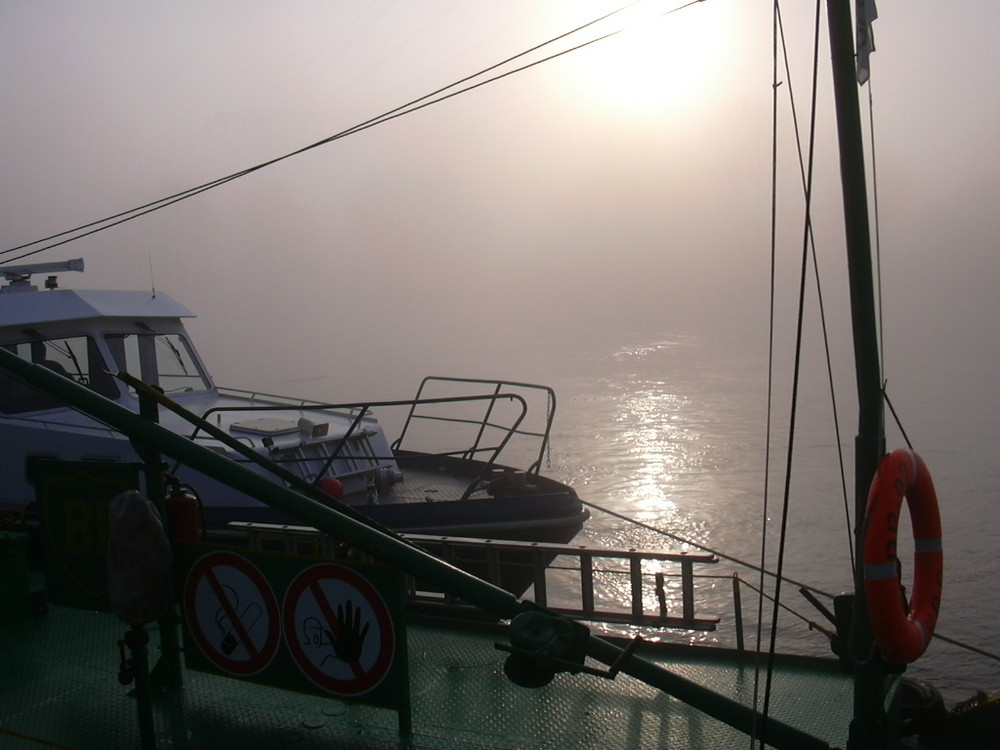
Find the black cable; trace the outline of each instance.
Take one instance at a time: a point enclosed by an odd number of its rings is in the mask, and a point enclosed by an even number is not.
[[[761,741],[762,747],[766,744],[766,721],[769,714],[773,677],[781,587],[790,511],[790,495],[801,364],[803,337],[805,286],[807,274],[811,229],[812,181],[815,156],[816,113],[818,98],[819,38],[821,14],[821,2],[817,0],[815,8],[815,22],[808,160],[806,176],[804,222],[802,244],[802,260],[799,285],[799,303],[793,375],[792,397],[790,409],[789,430],[777,566],[774,592],[763,708],[762,713],[765,723]]]
[[[169,206],[311,150],[446,100],[509,76],[615,36],[625,31],[627,27],[621,28],[514,69],[444,95],[438,95],[468,82],[616,15],[644,0],[634,0],[621,7],[571,30],[563,33],[436,90],[314,143],[256,165],[129,210],[27,243],[1,251],[0,256],[12,253],[68,235],[72,236],[0,262],[0,264],[13,262],[105,230]],[[686,3],[661,13],[660,17],[672,14],[705,0],[691,0]]]

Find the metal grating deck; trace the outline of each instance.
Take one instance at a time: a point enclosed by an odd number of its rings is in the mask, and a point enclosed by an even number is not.
[[[558,675],[550,686],[531,691],[512,685],[502,673],[504,655],[492,646],[501,636],[480,626],[469,632],[417,623],[409,625],[410,680],[413,708],[412,748],[552,748],[748,748],[748,737],[624,675],[613,681],[583,675]],[[140,739],[134,699],[117,681],[118,642],[126,629],[111,615],[51,607],[48,615],[0,627],[0,747],[9,750],[138,748]],[[356,748],[360,750],[401,747],[395,713],[185,670],[183,690],[156,699],[157,747],[266,749]],[[850,683],[830,668],[804,670],[802,662],[776,673],[771,715],[841,747],[845,746],[851,699]],[[701,648],[703,660],[670,648],[659,655],[646,651],[645,657],[669,662],[675,671],[749,704],[754,690],[754,672]],[[153,660],[157,652],[157,634],[150,640]]]

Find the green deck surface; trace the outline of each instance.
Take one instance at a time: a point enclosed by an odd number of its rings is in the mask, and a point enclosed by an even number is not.
[[[408,625],[413,732],[409,745],[400,741],[396,713],[184,669],[182,689],[155,699],[156,747],[257,749],[262,748],[553,748],[748,748],[747,736],[623,674],[613,681],[586,675],[559,675],[545,688],[530,690],[515,686],[502,674],[505,655],[492,646],[502,635],[477,626],[465,632],[424,622]],[[19,750],[62,748],[105,750],[141,747],[135,697],[117,681],[119,658],[117,643],[127,629],[110,615],[50,606],[48,614],[0,627],[0,749]],[[771,715],[823,739],[835,747],[845,747],[851,700],[851,685],[835,669],[796,664],[775,673]],[[645,656],[667,664],[678,673],[750,705],[755,681],[752,665],[740,666],[730,657],[693,658],[691,652],[645,652]],[[158,633],[152,633],[152,660],[158,655]]]

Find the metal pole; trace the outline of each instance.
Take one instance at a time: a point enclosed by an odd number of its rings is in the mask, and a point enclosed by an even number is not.
[[[125,635],[124,640],[131,654],[131,665],[135,686],[136,703],[140,735],[140,743],[142,750],[156,750],[156,738],[150,675],[148,667],[148,647],[149,635],[141,625],[135,624]]]
[[[740,580],[738,574],[734,572],[732,581],[734,604],[734,623],[736,632],[737,646],[737,650],[741,652],[745,651],[745,644],[743,628],[742,603],[740,585]]]
[[[828,0],[828,17],[839,142],[842,189],[843,193],[859,411],[858,432],[855,443],[855,591],[850,639],[850,649],[855,672],[854,712],[848,744],[850,750],[886,748],[889,742],[888,724],[884,707],[885,665],[873,644],[874,638],[863,593],[862,532],[868,489],[885,449],[883,403],[880,372],[864,159],[850,0]]]
[[[180,622],[177,605],[171,590],[169,605],[166,612],[159,622],[159,633],[161,649],[161,657],[153,671],[154,680],[158,681],[158,686],[172,689],[181,687],[182,681],[181,651],[178,627]],[[161,454],[156,450],[144,444],[135,446],[144,463],[146,495],[154,504],[161,517],[167,524],[170,520],[166,506],[166,492],[163,474],[164,466]],[[158,423],[158,412],[156,401],[139,391],[140,415],[154,423]]]

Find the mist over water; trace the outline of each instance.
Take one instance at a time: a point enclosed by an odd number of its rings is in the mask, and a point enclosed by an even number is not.
[[[777,570],[789,428],[791,347],[776,345],[769,477],[765,469],[768,381],[766,336],[621,331],[587,336],[546,338],[537,332],[518,340],[485,339],[454,347],[430,347],[426,359],[414,358],[402,370],[424,363],[432,372],[542,383],[554,387],[558,403],[550,451],[542,472],[573,485],[583,500],[598,507],[574,543],[604,548],[699,552],[697,544],[754,565]],[[942,376],[936,368],[910,373],[908,386],[889,391],[907,434],[933,474],[943,515],[946,580],[938,631],[945,635],[991,652],[1000,634],[989,603],[1000,599],[1000,581],[989,575],[1000,540],[1000,527],[993,520],[1000,474],[991,452],[1000,438],[1000,413],[985,381],[968,377],[961,388],[938,388]],[[857,422],[852,364],[842,347],[835,347],[834,375],[845,477],[842,482],[822,347],[805,346],[796,423],[783,568],[785,577],[835,595],[852,589],[848,516],[853,520],[853,443]],[[994,662],[937,640],[909,674],[933,682],[951,703],[1000,685],[1000,671]],[[712,577],[696,585],[698,614],[722,616],[718,633],[667,636],[734,645],[732,573],[757,586],[760,574],[725,559],[698,571]],[[829,625],[789,582],[782,587],[782,601],[805,620],[782,611],[779,620],[779,649],[829,655],[828,640],[805,621]],[[611,576],[597,593],[619,603],[627,594],[627,580]],[[912,568],[912,548],[905,515],[899,543],[905,583]],[[748,643],[755,627],[757,602],[751,589],[742,589]],[[401,396],[413,395],[417,381],[387,370],[385,383],[399,383]],[[303,383],[320,391],[345,384],[334,374]],[[906,445],[900,431],[887,413],[889,450]],[[669,534],[659,534],[600,511],[601,507]],[[648,592],[647,610],[656,611],[656,599]],[[938,369],[946,374],[954,364],[944,359]],[[767,576],[764,589],[774,592],[774,580]]]
[[[767,539],[766,568],[776,571],[787,443],[787,394],[776,394],[767,523],[764,517],[767,351],[703,336],[638,336],[623,334],[618,345],[606,341],[572,348],[562,355],[588,364],[585,370],[556,384],[560,397],[550,472],[573,483],[583,499],[756,566],[761,561],[761,540]],[[945,592],[938,630],[949,637],[992,651],[1000,630],[983,605],[1000,597],[1000,583],[979,573],[992,567],[1000,535],[997,525],[983,520],[995,503],[996,470],[988,455],[997,437],[996,421],[979,423],[980,432],[960,440],[947,429],[928,431],[920,418],[906,427],[933,474],[942,506],[946,568]],[[785,577],[836,595],[852,589],[848,529],[828,395],[803,384],[789,501],[789,531],[785,546]],[[978,689],[993,690],[1000,680],[997,664],[936,640],[910,673],[933,682],[951,702],[964,699]],[[687,637],[733,645],[732,590],[728,578],[734,571],[757,586],[759,574],[725,560],[703,572],[720,578],[698,584],[699,613],[723,616],[718,633]],[[675,541],[596,511],[576,541],[606,547],[697,551]],[[829,654],[828,640],[804,621],[783,611],[780,616],[779,648],[806,653]],[[849,502],[853,508],[852,450],[856,421],[853,390],[839,392]],[[803,617],[826,627],[829,623],[799,595],[795,584],[785,583],[781,600]],[[912,545],[905,519],[900,537],[904,576],[912,572]],[[753,592],[743,589],[744,612],[750,641],[757,607]],[[986,401],[982,384],[977,393],[967,392],[951,404],[959,410]],[[959,474],[952,463],[960,447],[972,450],[960,463],[967,473]],[[905,445],[898,433],[890,427],[889,449]],[[773,579],[766,578],[765,588],[773,593]]]
[[[558,402],[550,452],[542,472],[571,484],[585,501],[671,534],[664,536],[595,510],[575,543],[615,549],[698,552],[679,538],[758,566],[763,553],[767,570],[777,570],[789,429],[793,348],[784,340],[776,343],[769,475],[765,468],[768,383],[766,330],[740,322],[731,329],[678,332],[595,327],[589,334],[559,335],[540,322],[535,328],[493,336],[459,327],[393,350],[391,335],[374,341],[363,357],[345,359],[334,339],[293,338],[279,362],[260,347],[262,369],[240,372],[264,390],[342,401],[412,397],[423,374],[503,379],[552,385]],[[1000,407],[990,394],[990,379],[967,373],[955,377],[955,359],[928,359],[921,350],[895,352],[887,348],[889,393],[907,434],[930,467],[940,498],[944,527],[946,582],[938,632],[990,652],[1000,634],[989,603],[1000,600],[1000,581],[991,575],[1000,532],[994,518],[1000,477],[992,452],[1000,440]],[[784,569],[785,577],[835,595],[852,589],[848,516],[853,517],[853,444],[857,421],[849,332],[835,328],[833,372],[846,480],[841,479],[826,367],[818,331],[807,327],[796,421]],[[933,681],[951,703],[1000,684],[997,664],[937,640],[909,673]],[[698,613],[723,617],[717,634],[686,634],[681,638],[734,644],[731,574],[758,585],[758,573],[725,560],[700,572],[716,577],[698,585]],[[781,612],[779,649],[828,655],[828,640],[803,620]],[[826,627],[828,622],[799,595],[795,584],[785,583],[781,600],[802,617]],[[742,590],[749,639],[755,626],[757,602],[751,590]],[[905,571],[912,570],[912,546],[905,520],[899,543]],[[606,598],[619,601],[628,594],[621,577],[604,582]],[[905,446],[902,434],[888,413],[888,449]],[[202,321],[197,325],[217,329],[219,321]],[[211,367],[214,351],[201,344]],[[964,352],[962,361],[975,361],[976,352]],[[390,417],[386,423],[391,433],[399,424]],[[773,592],[773,578],[765,578],[765,589]]]
[[[622,46],[575,55],[295,158],[143,219],[31,258],[37,262],[84,256],[88,273],[60,279],[65,287],[161,289],[202,315],[188,326],[218,383],[333,401],[409,398],[425,374],[498,378],[552,384],[559,398],[549,473],[572,483],[584,499],[753,562],[766,535],[769,567],[776,556],[803,218],[799,164],[790,150],[779,155],[774,438],[769,478],[764,469],[770,260],[771,4],[712,0],[675,15],[657,47],[675,55],[621,68]],[[0,168],[6,180],[0,227],[4,249],[173,193],[312,143],[618,7],[619,3],[552,2],[363,4],[319,2],[138,5],[110,0],[75,6],[42,1],[0,6]],[[1000,402],[991,389],[1000,379],[1000,185],[995,140],[1000,127],[995,8],[944,14],[938,2],[917,0],[881,10],[872,74],[877,149],[885,369],[890,397],[937,482],[945,525],[946,582],[941,631],[990,649],[997,642],[996,509],[1000,494]],[[810,280],[786,574],[835,593],[849,585],[847,538],[814,291]],[[847,290],[828,71],[821,71],[813,220],[828,309],[848,476],[855,423]],[[1000,687],[998,671],[936,642],[924,662],[963,699],[972,689]],[[676,543],[595,513],[580,542],[675,548]],[[811,58],[811,10],[802,5],[785,9],[797,90],[804,97]],[[724,610],[729,585],[717,584],[708,607]],[[811,647],[818,637],[792,620],[793,637]],[[778,126],[784,143],[794,142],[785,112]],[[764,484],[770,487],[767,531],[762,531]],[[904,444],[893,427],[890,448]]]

